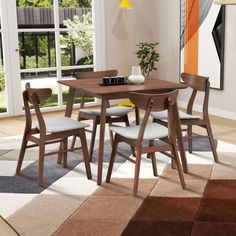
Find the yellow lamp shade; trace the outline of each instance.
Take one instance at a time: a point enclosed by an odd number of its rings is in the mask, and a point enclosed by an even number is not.
[[[122,0],[119,5],[119,8],[125,8],[132,9],[133,7],[132,3],[128,0]]]

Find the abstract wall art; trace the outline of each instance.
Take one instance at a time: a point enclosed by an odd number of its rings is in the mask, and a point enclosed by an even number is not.
[[[180,72],[183,72],[208,76],[210,79],[211,88],[223,90],[224,61],[224,42],[225,20],[225,6],[221,6],[213,4],[213,0],[180,0],[180,13],[181,11],[180,20]]]

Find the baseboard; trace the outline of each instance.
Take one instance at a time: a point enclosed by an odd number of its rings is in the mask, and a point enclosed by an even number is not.
[[[227,119],[236,120],[236,114],[235,112],[231,112],[224,110],[214,108],[210,108],[209,106],[209,114],[212,115],[220,117]],[[187,106],[187,102],[183,101],[178,101],[178,104],[180,108],[186,108]],[[198,112],[202,112],[202,106],[198,105],[194,105],[194,110]]]

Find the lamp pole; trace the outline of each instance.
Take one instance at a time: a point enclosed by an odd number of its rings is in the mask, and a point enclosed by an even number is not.
[[[123,58],[123,74],[126,75],[127,71],[128,62],[127,53],[127,27],[126,20],[127,16],[126,11],[128,9],[133,9],[133,7],[132,3],[128,0],[122,0],[119,5],[119,8],[122,9],[123,13],[123,48],[122,52]]]

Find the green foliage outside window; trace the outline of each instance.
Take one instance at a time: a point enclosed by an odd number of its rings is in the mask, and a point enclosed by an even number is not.
[[[88,12],[88,13],[82,16],[81,18],[75,15],[73,20],[68,19],[63,22],[64,26],[65,26],[69,29],[82,29],[79,31],[69,31],[66,35],[61,37],[61,44],[70,47],[73,45],[83,50],[86,55],[86,59],[85,64],[92,64],[91,59],[91,55],[93,51],[93,39],[92,34],[90,31],[86,30],[91,26],[92,22],[92,16],[91,12]]]
[[[53,1],[51,0],[17,0],[17,6],[20,7],[52,7],[53,3]],[[59,6],[62,7],[80,7],[91,8],[92,6],[92,0],[59,0]]]
[[[50,0],[17,0],[17,7],[51,7],[52,5],[52,1]]]

